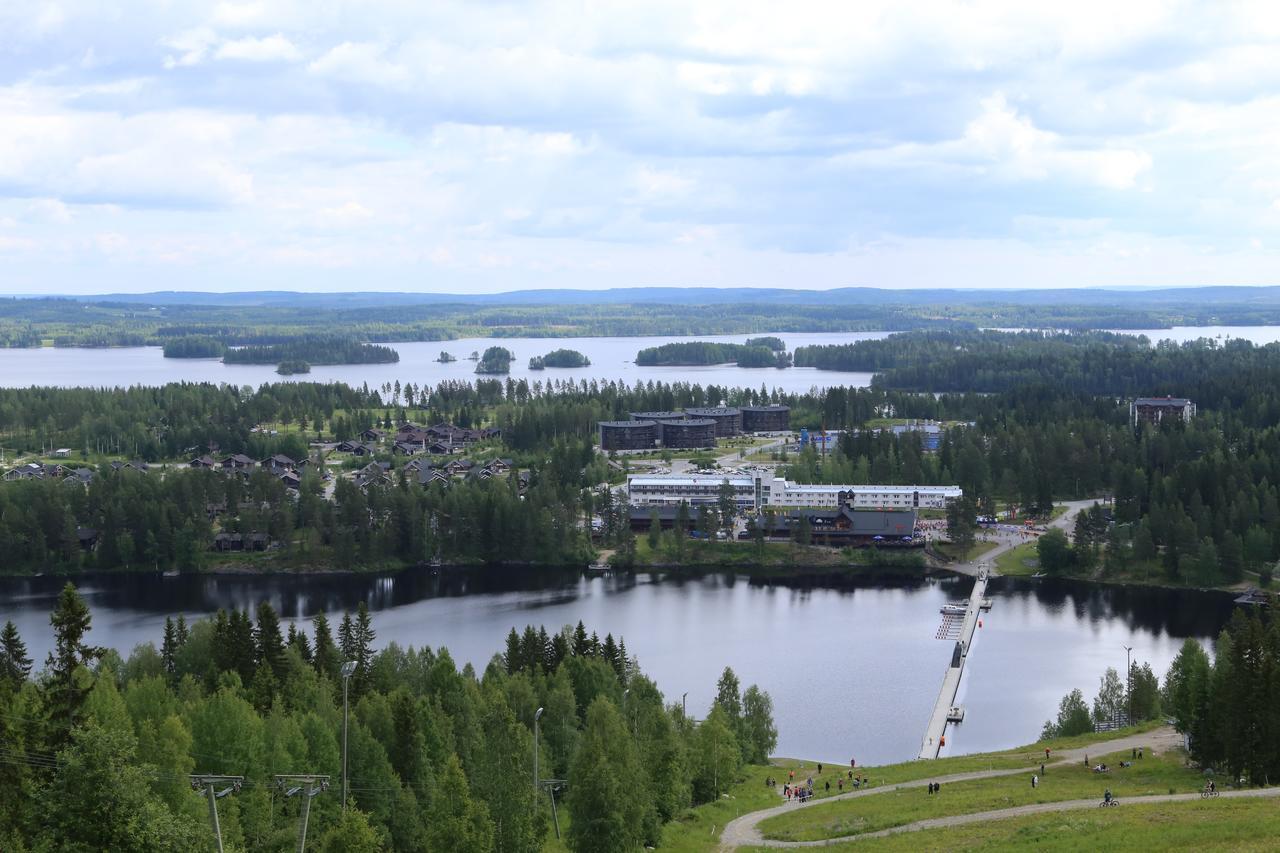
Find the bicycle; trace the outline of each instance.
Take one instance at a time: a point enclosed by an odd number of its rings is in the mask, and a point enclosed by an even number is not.
[[[1110,800],[1104,800],[1099,803],[1099,807],[1118,806],[1118,799],[1114,798]]]
[[[1206,799],[1212,797],[1218,797],[1220,792],[1216,790],[1205,789],[1201,791],[1202,799]]]

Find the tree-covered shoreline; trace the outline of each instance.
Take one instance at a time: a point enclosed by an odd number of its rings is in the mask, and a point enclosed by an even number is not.
[[[0,845],[7,849],[209,850],[214,844],[203,801],[189,786],[190,773],[240,777],[234,793],[218,801],[222,835],[231,849],[284,849],[296,833],[297,805],[277,793],[274,774],[310,773],[327,775],[330,789],[311,803],[309,834],[319,850],[355,853],[395,850],[540,851],[551,830],[551,808],[543,785],[530,785],[538,751],[538,779],[560,780],[557,798],[569,819],[568,846],[581,853],[660,844],[665,824],[728,791],[746,762],[762,763],[776,744],[771,698],[755,684],[744,689],[726,668],[706,718],[697,726],[644,675],[621,637],[590,635],[582,623],[550,632],[544,627],[511,628],[504,648],[479,673],[469,662],[460,669],[446,648],[387,646],[377,651],[374,619],[364,603],[332,625],[326,613],[287,628],[267,601],[250,610],[222,610],[197,622],[168,618],[162,635],[133,649],[128,656],[89,644],[93,616],[74,586],[65,586],[51,617],[55,648],[38,670],[12,622],[0,629],[0,758]],[[347,775],[350,811],[342,808],[344,661],[350,661]]]

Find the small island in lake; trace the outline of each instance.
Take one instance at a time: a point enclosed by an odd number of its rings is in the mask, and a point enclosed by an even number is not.
[[[784,351],[775,351],[769,346],[753,346],[738,344],[693,341],[666,344],[641,350],[637,355],[634,363],[640,366],[697,366],[735,363],[743,368],[772,367],[784,368],[791,366],[791,357]]]
[[[779,338],[775,336],[761,336],[763,337],[749,338],[745,341],[744,347],[765,347],[775,352],[781,352],[786,350],[785,343]]]
[[[443,364],[455,362],[458,359],[447,351],[442,351],[436,361]]]
[[[281,362],[277,367],[276,372],[281,375],[306,374],[311,372],[311,366],[307,361],[298,359],[290,359]]]
[[[542,370],[548,367],[555,368],[578,368],[590,366],[591,362],[586,356],[576,350],[566,349],[557,349],[544,356],[534,356],[529,361],[529,370]]]
[[[248,346],[226,350],[222,361],[227,364],[281,364],[287,362],[306,362],[310,365],[367,364],[395,363],[399,361],[399,353],[389,347],[364,343],[353,338],[329,336],[306,336],[276,344]]]
[[[511,363],[514,359],[514,354],[505,348],[496,346],[487,348],[479,359],[475,370],[476,374],[509,374]]]

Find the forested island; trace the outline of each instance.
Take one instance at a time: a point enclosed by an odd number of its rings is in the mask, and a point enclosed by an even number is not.
[[[168,358],[222,358],[228,348],[221,340],[207,335],[188,335],[166,340],[163,346],[163,357]]]
[[[223,357],[225,364],[269,364],[289,361],[323,365],[342,364],[371,364],[394,363],[399,361],[399,354],[389,347],[364,343],[351,338],[331,336],[310,336],[278,344],[245,346],[227,350]]]
[[[436,360],[438,363],[445,364],[457,361],[456,357],[446,351],[442,351]]]
[[[317,850],[368,853],[389,849],[485,852],[540,850],[553,831],[552,802],[533,786],[535,713],[539,715],[539,775],[568,781],[557,805],[573,850],[628,850],[661,844],[665,826],[694,805],[717,800],[739,782],[745,764],[762,765],[777,742],[771,697],[753,684],[744,690],[732,670],[724,669],[714,702],[696,727],[679,702],[670,703],[627,653],[623,637],[589,635],[585,626],[511,628],[504,653],[481,669],[456,664],[446,648],[375,646],[377,635],[367,606],[282,628],[280,616],[268,602],[187,623],[181,615],[166,622],[162,635],[123,653],[92,644],[93,614],[74,586],[65,586],[51,615],[55,650],[37,671],[12,621],[0,633],[0,738],[6,794],[0,804],[0,844],[7,850],[139,850],[175,853],[213,849],[204,798],[192,793],[191,773],[242,777],[217,803],[222,836],[231,849],[289,849],[297,835],[298,807],[276,788],[275,773],[325,773],[332,789],[311,802],[307,836]],[[347,809],[341,798],[345,732]],[[345,685],[340,668],[346,660],[355,664]]]
[[[591,362],[586,356],[576,350],[566,349],[558,349],[552,351],[544,356],[536,356],[531,358],[529,362],[529,370],[541,370],[547,368],[578,368],[590,366]]]
[[[514,353],[502,347],[493,346],[487,348],[479,358],[474,373],[481,374],[506,374],[510,372],[511,363],[514,359]]]
[[[758,347],[764,347],[776,352],[781,352],[787,350],[783,340],[775,336],[764,336],[760,337],[748,338],[743,345],[749,348]]]
[[[299,359],[288,359],[278,364],[276,372],[281,375],[308,374],[311,370],[311,366],[307,361]]]
[[[671,343],[639,350],[634,363],[643,366],[695,366],[734,363],[743,368],[763,367],[785,368],[792,364],[788,353],[776,351],[769,345],[750,345],[696,341]]]

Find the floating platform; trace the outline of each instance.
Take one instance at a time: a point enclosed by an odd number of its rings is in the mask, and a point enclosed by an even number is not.
[[[963,722],[965,712],[963,706],[953,706],[948,710],[947,717],[947,722],[954,723]]]
[[[919,759],[936,759],[945,743],[946,725],[954,721],[951,714],[958,712],[963,717],[963,709],[955,704],[965,663],[979,619],[989,578],[986,571],[982,571],[977,577],[967,605],[959,607],[959,613],[954,612],[955,605],[942,605],[944,625],[939,630],[940,638],[944,633],[957,636],[950,664],[945,671],[943,681],[922,742]],[[959,631],[952,633],[954,629],[948,622],[959,623]]]

